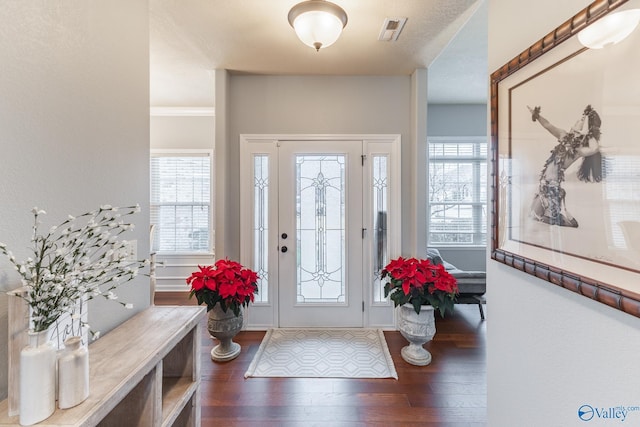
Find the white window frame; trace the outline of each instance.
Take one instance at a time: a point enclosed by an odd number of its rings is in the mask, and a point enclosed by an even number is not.
[[[433,242],[431,238],[432,234],[431,227],[431,207],[442,203],[437,202],[435,203],[431,201],[430,187],[428,187],[427,201],[428,205],[427,218],[427,243],[429,247],[462,247],[466,248],[475,247],[485,247],[488,236],[488,232],[486,229],[486,220],[488,204],[487,200],[483,201],[479,198],[483,191],[488,196],[486,185],[483,181],[487,179],[486,174],[482,177],[482,164],[488,167],[487,163],[488,159],[488,138],[485,136],[431,136],[427,138],[427,155],[429,180],[431,177],[431,168],[433,162],[453,164],[462,163],[473,163],[477,166],[474,169],[473,193],[474,199],[472,202],[447,202],[445,205],[471,206],[473,211],[473,220],[472,222],[474,229],[472,233],[472,242],[468,243],[462,242]],[[434,158],[429,157],[431,156],[430,144],[445,144],[449,143],[469,143],[479,147],[484,143],[486,146],[486,151],[487,155],[483,157],[478,150],[478,155],[470,156],[446,156]],[[485,229],[483,233],[483,226]]]
[[[210,149],[150,149],[151,157],[174,157],[200,155],[208,157],[210,162],[210,186],[209,219],[209,248],[205,251],[157,251],[158,255],[171,257],[174,256],[180,257],[191,256],[199,257],[200,256],[213,256],[215,252],[215,232],[214,211],[215,207],[214,190],[215,187],[214,182],[215,171],[214,170],[214,151]],[[150,206],[153,206],[153,202],[150,200]],[[150,199],[152,198],[150,193]]]

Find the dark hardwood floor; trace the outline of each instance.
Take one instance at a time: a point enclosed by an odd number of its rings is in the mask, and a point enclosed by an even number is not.
[[[433,354],[433,363],[424,367],[416,367],[405,362],[400,355],[400,349],[408,343],[397,331],[384,332],[399,378],[397,379],[243,378],[245,373],[261,342],[265,332],[243,331],[234,340],[243,347],[238,359],[224,363],[212,362],[209,354],[213,341],[203,327],[201,400],[202,426],[385,426],[486,426],[486,322],[481,321],[477,305],[457,305],[455,313],[443,319],[436,316],[437,333],[433,341],[424,346]],[[182,305],[195,303],[181,293],[157,293],[156,304]]]

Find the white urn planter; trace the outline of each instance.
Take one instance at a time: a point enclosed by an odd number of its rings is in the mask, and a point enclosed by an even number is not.
[[[218,339],[220,343],[211,350],[211,357],[213,361],[222,362],[233,360],[240,354],[241,346],[231,340],[242,330],[243,322],[243,316],[241,310],[239,316],[235,315],[230,307],[225,314],[220,305],[216,304],[208,313],[208,330],[210,335]]]
[[[409,341],[409,345],[402,348],[401,353],[402,358],[407,362],[413,365],[422,366],[428,365],[432,359],[431,354],[423,348],[424,344],[432,340],[436,332],[435,325],[434,310],[433,306],[427,305],[421,306],[420,314],[416,313],[412,304],[404,304],[398,308],[398,312],[399,316],[398,321],[398,327],[403,337]]]

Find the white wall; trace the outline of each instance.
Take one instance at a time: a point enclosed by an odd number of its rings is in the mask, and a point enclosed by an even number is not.
[[[588,404],[599,409],[620,406],[640,406],[638,358],[640,351],[640,319],[621,312],[501,264],[489,260],[487,264],[488,293],[487,298],[490,311],[488,317],[488,418],[491,427],[530,426],[583,426],[640,425],[640,412],[630,413],[625,423],[595,418],[589,422],[581,421],[577,416],[580,405]],[[587,0],[540,0],[536,2],[505,0],[489,0],[489,72],[493,72],[588,4]]]
[[[204,149],[213,150],[215,138],[215,117],[211,116],[152,116],[150,119],[150,145],[152,149]]]
[[[411,76],[380,77],[367,76],[241,76],[217,71],[217,81],[228,86],[226,97],[228,130],[225,134],[227,151],[223,160],[229,166],[224,177],[225,183],[219,182],[216,191],[223,185],[226,192],[226,204],[224,238],[217,229],[217,239],[224,239],[224,252],[219,252],[220,246],[216,243],[217,257],[239,258],[239,170],[233,166],[239,163],[239,134],[285,134],[289,133],[308,134],[387,134],[398,133],[402,135],[403,163],[410,164],[411,142],[410,116],[411,112]],[[409,210],[411,186],[406,185],[407,192],[403,194],[403,217]],[[409,168],[404,168],[402,178],[404,183],[410,182]],[[403,242],[408,242],[408,227],[403,225]],[[216,104],[216,113],[220,121],[220,106]],[[223,93],[216,88],[216,97]],[[221,72],[227,80],[223,81]]]
[[[233,169],[233,165],[229,156],[228,151],[229,113],[228,115],[229,103],[229,84],[230,76],[228,71],[224,70],[215,70],[214,74],[215,112],[216,110],[215,123],[215,186],[216,202],[215,215],[215,227],[216,231],[215,246],[216,254],[221,258],[228,256],[226,249],[227,230],[226,217],[239,216],[237,211],[239,204],[235,207],[235,212],[230,211],[232,205],[229,201],[230,194],[227,190],[227,183],[228,169]],[[235,164],[239,166],[239,157]],[[239,238],[239,232],[237,238]]]
[[[487,104],[428,104],[428,121],[427,126],[428,132],[428,136],[481,136],[486,134],[487,114]]]
[[[36,206],[47,210],[43,225],[49,226],[64,220],[68,214],[78,214],[95,208],[102,204],[123,205],[139,203],[143,212],[135,217],[136,230],[129,236],[138,240],[138,255],[148,254],[149,146],[149,89],[148,1],[113,0],[106,2],[88,2],[80,0],[61,2],[29,2],[12,0],[3,2],[0,18],[0,161],[0,238],[21,260],[27,256],[32,222],[31,207]],[[91,305],[89,319],[93,329],[106,332],[148,304],[149,295],[148,278],[141,276],[125,285],[118,292],[121,300],[136,305],[133,311],[126,310],[117,304],[101,301]],[[5,291],[19,287],[19,277],[3,256],[0,263],[0,399],[7,395],[7,312]]]

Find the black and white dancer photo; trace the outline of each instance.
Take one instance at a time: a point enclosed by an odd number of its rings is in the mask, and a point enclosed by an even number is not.
[[[600,150],[601,126],[602,122],[599,115],[591,105],[587,105],[579,119],[569,131],[565,130],[556,126],[543,116],[541,107],[537,106],[533,108],[528,106],[532,121],[537,122],[556,139],[556,143],[544,164],[539,177],[539,185],[530,208],[530,217],[538,221],[549,224],[575,228],[579,227],[579,222],[567,209],[566,202],[567,194],[562,184],[565,180],[565,171],[578,160],[583,159],[576,174],[581,182],[599,182],[603,179],[602,158]]]

